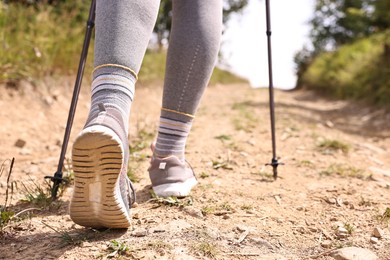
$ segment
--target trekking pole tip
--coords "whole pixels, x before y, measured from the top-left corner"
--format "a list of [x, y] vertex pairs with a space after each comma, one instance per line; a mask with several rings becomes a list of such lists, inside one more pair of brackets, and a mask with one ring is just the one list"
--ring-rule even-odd
[[59, 187], [61, 183], [66, 182], [68, 181], [62, 178], [62, 172], [57, 172], [53, 175], [55, 176], [47, 176], [43, 177], [46, 179], [50, 179], [53, 183], [53, 185], [51, 189], [51, 197], [54, 201], [56, 199]]
[[274, 180], [276, 180], [278, 175], [277, 171], [277, 167], [280, 165], [283, 165], [283, 163], [279, 163], [277, 159], [276, 158], [272, 158], [271, 163], [270, 163], [265, 164], [268, 166], [272, 166], [273, 168], [273, 176]]

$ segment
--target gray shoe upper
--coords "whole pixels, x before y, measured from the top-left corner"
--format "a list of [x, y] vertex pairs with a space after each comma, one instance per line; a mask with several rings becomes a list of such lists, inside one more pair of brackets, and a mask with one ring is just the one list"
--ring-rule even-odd
[[151, 182], [154, 187], [164, 184], [175, 183], [180, 183], [184, 182], [189, 179], [195, 177], [193, 170], [184, 163], [174, 156], [163, 158], [158, 158], [152, 157], [151, 164], [148, 170], [149, 171], [149, 175]]

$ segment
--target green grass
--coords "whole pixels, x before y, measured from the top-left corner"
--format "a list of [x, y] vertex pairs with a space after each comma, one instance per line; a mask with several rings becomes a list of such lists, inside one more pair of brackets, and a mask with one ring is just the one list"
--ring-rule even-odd
[[137, 130], [137, 135], [131, 138], [131, 141], [129, 145], [130, 157], [127, 174], [130, 180], [135, 183], [140, 181], [139, 170], [143, 162], [148, 159], [148, 153], [150, 153], [149, 147], [154, 137], [153, 133], [145, 130], [145, 128]]
[[148, 242], [147, 246], [156, 251], [174, 250], [174, 246], [171, 244], [165, 241], [161, 240], [156, 240]]
[[148, 50], [144, 58], [139, 75], [139, 83], [144, 85], [148, 85], [154, 83], [160, 83], [164, 77], [165, 70], [166, 56], [166, 52], [164, 51], [152, 51]]
[[229, 135], [223, 135], [225, 134], [221, 135], [214, 137], [214, 138], [219, 140], [223, 142], [224, 141], [228, 141], [232, 139], [233, 138]]
[[349, 177], [361, 179], [366, 179], [370, 176], [363, 170], [352, 166], [342, 164], [338, 164], [337, 163], [329, 165], [325, 170], [322, 170], [319, 174], [322, 176], [328, 176], [337, 175], [343, 177]]
[[130, 143], [130, 147], [129, 145], [130, 150], [130, 154], [134, 154], [138, 152], [140, 152], [147, 148], [149, 148], [151, 144], [153, 139], [155, 136], [153, 132], [145, 130], [145, 128], [141, 129], [138, 129], [137, 132], [137, 136], [133, 137]]
[[245, 204], [243, 204], [240, 208], [243, 210], [252, 210], [253, 209], [253, 205]]
[[341, 47], [337, 51], [322, 53], [316, 57], [302, 77], [302, 84], [307, 88], [313, 89], [337, 98], [348, 99], [363, 99], [375, 104], [390, 107], [390, 54], [388, 50], [390, 45], [390, 29], [389, 31], [373, 35], [369, 37]]
[[51, 197], [51, 188], [49, 183], [45, 181], [45, 185], [43, 188], [41, 185], [30, 179], [30, 183], [26, 185], [25, 183], [21, 183], [24, 189], [24, 195], [25, 195], [24, 199], [22, 199], [23, 202], [27, 202], [42, 208], [46, 208], [46, 207], [50, 206], [53, 201]]
[[[6, 189], [5, 196], [4, 204], [0, 206], [0, 237], [4, 234], [4, 230], [14, 217], [15, 216], [15, 212], [9, 209], [8, 208], [8, 203], [10, 199], [9, 194], [12, 197], [13, 192], [15, 184], [15, 183], [10, 181], [10, 179], [15, 159], [10, 160], [6, 160], [1, 164], [0, 169], [0, 177], [4, 176], [2, 175], [7, 175]], [[8, 161], [10, 163], [9, 165], [9, 169], [7, 173], [5, 173], [8, 165]]]
[[205, 172], [203, 172], [200, 174], [200, 178], [203, 179], [210, 177], [210, 175]]
[[341, 151], [344, 153], [348, 153], [350, 149], [350, 145], [347, 144], [341, 141], [337, 140], [325, 139], [318, 144], [318, 147], [324, 152], [328, 152]]
[[352, 234], [355, 229], [355, 226], [349, 223], [344, 223], [344, 227], [348, 232], [348, 234]]
[[151, 189], [150, 193], [151, 192], [152, 199], [148, 200], [151, 202], [157, 203], [159, 205], [164, 205], [180, 207], [189, 206], [193, 205], [193, 200], [191, 196], [189, 196], [184, 198], [180, 198], [172, 196], [166, 197], [161, 197], [157, 196]]
[[222, 169], [228, 170], [232, 170], [234, 169], [230, 161], [228, 160], [218, 159], [220, 160], [212, 160], [212, 165], [213, 169], [215, 169], [217, 170], [221, 168]]
[[233, 117], [232, 120], [233, 125], [237, 131], [242, 130], [248, 133], [250, 133], [258, 126], [259, 122], [259, 120], [254, 113], [253, 108], [249, 102], [242, 102], [238, 103], [234, 103], [231, 108], [239, 113]]
[[227, 202], [225, 202], [221, 204], [220, 207], [222, 210], [231, 211], [233, 211], [233, 207]]
[[[80, 246], [85, 241], [86, 241], [91, 238], [91, 236], [89, 232], [83, 232], [71, 233], [60, 229], [60, 230], [50, 225], [44, 221], [41, 222], [41, 223], [55, 232], [61, 240], [61, 243], [58, 245], [60, 248], [65, 247], [71, 245], [76, 246]], [[92, 231], [96, 233], [96, 230]]]
[[215, 245], [211, 243], [206, 241], [201, 241], [203, 242], [195, 243], [196, 244], [192, 245], [192, 249], [197, 253], [199, 253], [204, 256], [206, 257], [213, 258], [217, 257], [219, 251]]
[[5, 228], [11, 221], [15, 214], [13, 211], [9, 210], [8, 209], [1, 206], [0, 207], [0, 237], [1, 237]]
[[381, 217], [381, 220], [384, 221], [390, 221], [390, 207], [387, 207]]
[[[78, 63], [85, 31], [85, 23], [89, 6], [88, 1], [76, 1], [73, 3], [65, 3], [56, 7], [42, 4], [32, 5], [11, 4], [7, 5], [2, 1], [0, 4], [0, 25], [1, 29], [0, 38], [2, 52], [0, 56], [0, 82], [9, 81], [13, 82], [22, 79], [32, 80], [57, 73], [66, 74], [74, 73], [77, 69]], [[88, 71], [90, 71], [91, 63], [87, 63]]]
[[133, 167], [129, 165], [128, 168], [127, 175], [131, 182], [133, 183], [137, 183], [141, 180], [140, 179], [136, 171], [137, 170], [133, 168]]
[[121, 242], [116, 240], [111, 240], [107, 248], [110, 252], [109, 257], [121, 256], [125, 256], [129, 250], [129, 248], [126, 244], [125, 242]]
[[227, 71], [220, 69], [217, 66], [214, 70], [210, 80], [210, 85], [221, 84], [228, 84], [243, 83], [247, 83], [247, 81]]
[[302, 161], [298, 161], [297, 164], [298, 167], [304, 167], [314, 169], [315, 167], [315, 163], [311, 162], [313, 161], [307, 160], [300, 160]]
[[[86, 24], [90, 5], [90, 1], [60, 1], [56, 5], [40, 4], [20, 4], [14, 3], [6, 4], [1, 0], [0, 5], [0, 43], [0, 82], [16, 83], [22, 79], [34, 82], [48, 76], [76, 75], [86, 28]], [[139, 85], [145, 85], [157, 82], [161, 84], [165, 72], [166, 52], [147, 50], [139, 76]], [[209, 84], [216, 84], [239, 83], [246, 81], [228, 72], [215, 68]], [[93, 65], [94, 33], [90, 45], [85, 71], [85, 75], [90, 75]]]
[[206, 215], [213, 214], [216, 210], [217, 209], [213, 206], [205, 206], [201, 208], [201, 210], [202, 214], [206, 216]]

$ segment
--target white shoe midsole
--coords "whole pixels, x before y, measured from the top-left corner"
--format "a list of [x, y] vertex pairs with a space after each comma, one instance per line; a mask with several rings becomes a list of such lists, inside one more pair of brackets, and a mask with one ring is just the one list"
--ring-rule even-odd
[[170, 196], [188, 196], [192, 188], [198, 183], [195, 177], [192, 177], [184, 182], [176, 183], [171, 183], [163, 184], [156, 186], [153, 187], [153, 190], [157, 196], [165, 197]]

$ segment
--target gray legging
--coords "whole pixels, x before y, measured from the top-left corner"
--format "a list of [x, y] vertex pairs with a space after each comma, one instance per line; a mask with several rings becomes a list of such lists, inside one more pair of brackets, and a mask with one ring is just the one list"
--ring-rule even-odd
[[[212, 73], [218, 53], [222, 29], [222, 0], [173, 0], [173, 20], [169, 44], [164, 85], [163, 107], [189, 114], [194, 114], [198, 106], [201, 97]], [[117, 0], [113, 1], [97, 0], [96, 17], [95, 66], [106, 64], [118, 64], [128, 67], [138, 74], [153, 28], [157, 16], [159, 5], [159, 0]]]

